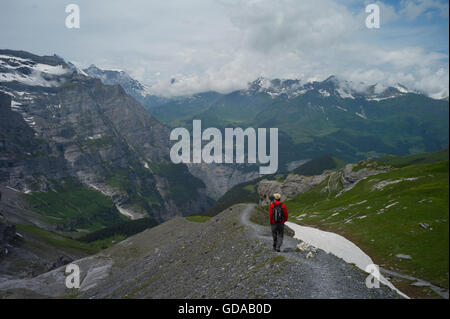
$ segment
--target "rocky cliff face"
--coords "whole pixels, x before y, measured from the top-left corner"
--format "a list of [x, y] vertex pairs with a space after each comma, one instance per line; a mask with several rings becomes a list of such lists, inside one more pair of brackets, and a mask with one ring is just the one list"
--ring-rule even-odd
[[26, 52], [2, 50], [0, 54], [0, 184], [13, 187], [23, 192], [48, 191], [64, 177], [75, 177], [87, 186], [94, 188], [111, 197], [121, 211], [135, 219], [148, 213], [161, 221], [173, 216], [199, 212], [209, 207], [210, 202], [205, 193], [204, 184], [189, 173], [186, 165], [173, 165], [169, 159], [169, 130], [155, 119], [118, 85], [105, 85], [98, 79], [91, 78], [73, 70], [59, 57], [39, 57]]
[[260, 200], [260, 205], [266, 205], [270, 204], [269, 196], [278, 193], [282, 195], [281, 201], [284, 201], [292, 198], [302, 193], [307, 191], [321, 183], [325, 180], [328, 175], [329, 174], [325, 173], [318, 176], [312, 176], [290, 175], [282, 182], [271, 180], [264, 180], [259, 183], [258, 189], [258, 193]]
[[336, 197], [349, 190], [361, 180], [369, 176], [387, 171], [392, 168], [387, 166], [383, 166], [376, 162], [371, 160], [365, 160], [355, 164], [348, 164], [343, 168], [337, 171], [325, 171], [323, 174], [314, 176], [306, 176], [291, 174], [283, 181], [263, 180], [258, 184], [258, 193], [260, 200], [260, 205], [267, 205], [270, 203], [269, 196], [275, 193], [280, 193], [283, 201], [291, 199], [298, 195], [308, 191], [318, 185], [324, 183], [323, 192], [333, 193], [337, 192]]
[[[256, 169], [252, 172], [247, 172], [240, 169], [237, 165], [211, 164], [196, 164], [192, 163], [187, 165], [190, 173], [194, 176], [202, 180], [206, 188], [206, 194], [210, 197], [216, 199], [221, 197], [224, 193], [235, 185], [259, 177]], [[160, 97], [153, 96], [149, 94], [149, 89], [123, 71], [115, 70], [104, 70], [99, 68], [92, 64], [90, 67], [83, 70], [88, 76], [102, 80], [102, 84], [113, 85], [120, 85], [125, 91], [125, 92], [133, 97], [152, 113], [155, 109], [153, 104], [159, 104], [166, 103], [170, 100]], [[206, 94], [213, 101], [215, 94], [212, 93], [212, 97]], [[162, 114], [168, 110], [161, 110]], [[171, 102], [176, 103], [177, 99], [175, 99]]]
[[236, 165], [222, 164], [213, 164], [215, 163], [207, 164], [196, 164], [192, 163], [188, 165], [189, 172], [193, 175], [201, 179], [205, 183], [208, 196], [218, 199], [234, 186], [241, 183], [258, 178], [259, 176], [258, 171], [244, 171], [239, 169]]

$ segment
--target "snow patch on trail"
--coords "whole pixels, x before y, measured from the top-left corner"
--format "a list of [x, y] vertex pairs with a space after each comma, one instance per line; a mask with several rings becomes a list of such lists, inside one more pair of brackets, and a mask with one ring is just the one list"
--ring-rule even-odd
[[366, 266], [373, 263], [370, 257], [365, 254], [360, 248], [350, 241], [341, 236], [334, 233], [322, 231], [315, 228], [303, 226], [290, 222], [286, 222], [286, 225], [295, 231], [295, 238], [299, 239], [325, 251], [333, 254], [343, 259], [349, 263], [354, 263], [359, 268], [364, 270]]
[[[303, 226], [290, 222], [286, 222], [286, 225], [295, 232], [294, 238], [298, 239], [310, 245], [323, 250], [328, 253], [330, 253], [342, 259], [348, 263], [352, 263], [365, 272], [367, 272], [368, 266], [375, 264], [370, 257], [366, 254], [356, 245], [342, 236], [334, 233], [320, 230], [315, 228]], [[409, 299], [409, 297], [396, 288], [392, 283], [382, 276], [380, 275], [379, 281], [398, 293], [402, 296]]]

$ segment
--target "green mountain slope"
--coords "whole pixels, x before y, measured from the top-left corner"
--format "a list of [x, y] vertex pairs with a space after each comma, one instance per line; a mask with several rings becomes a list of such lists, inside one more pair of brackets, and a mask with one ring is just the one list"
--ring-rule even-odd
[[[322, 183], [286, 202], [290, 216], [290, 221], [306, 226], [310, 226], [340, 234], [354, 242], [378, 264], [384, 268], [425, 280], [439, 286], [448, 288], [449, 207], [448, 168], [448, 149], [409, 156], [387, 156], [377, 161], [364, 161], [352, 166], [353, 173], [368, 167], [372, 169], [390, 167], [388, 171], [369, 176], [360, 180], [351, 188], [343, 192], [342, 175], [343, 169], [333, 169]], [[252, 202], [256, 203], [260, 200], [257, 189], [262, 179], [282, 182], [287, 178], [286, 173], [275, 176], [265, 177], [237, 185], [220, 198], [205, 214], [211, 216], [235, 203]], [[327, 164], [338, 162], [342, 166], [342, 161], [326, 156], [322, 156], [300, 166], [297, 171], [321, 173], [331, 167]], [[414, 288], [407, 283], [397, 283], [414, 296], [424, 297], [430, 292], [424, 288]], [[411, 256], [411, 260], [398, 258], [398, 254]]]
[[227, 127], [279, 127], [280, 168], [290, 161], [317, 157], [323, 154], [328, 154], [352, 162], [371, 157], [378, 157], [388, 154], [403, 155], [434, 151], [448, 146], [449, 123], [448, 125], [449, 107], [448, 101], [435, 100], [421, 94], [409, 93], [402, 93], [392, 88], [376, 98], [371, 95], [356, 95], [351, 98], [344, 98], [335, 92], [340, 89], [333, 81], [313, 82], [309, 87], [296, 95], [266, 93], [263, 87], [233, 92], [228, 94], [215, 95], [213, 99], [201, 95], [157, 106], [148, 109], [154, 116], [170, 127], [192, 127], [192, 119], [201, 119], [203, 127], [216, 127], [220, 129]]
[[378, 160], [379, 162], [391, 165], [397, 167], [401, 167], [417, 163], [430, 163], [440, 161], [449, 161], [449, 149], [447, 148], [444, 150], [434, 152], [424, 153], [406, 156], [391, 156], [393, 155], [383, 157]]
[[323, 171], [342, 168], [345, 164], [345, 162], [337, 158], [333, 157], [329, 155], [324, 155], [307, 162], [292, 171], [292, 173], [306, 176], [317, 175], [321, 174]]
[[[439, 158], [436, 153], [429, 156], [422, 156], [424, 163], [409, 164], [410, 157], [396, 159], [396, 164], [400, 167], [387, 172], [370, 176], [358, 182], [354, 187], [340, 195], [341, 187], [329, 192], [327, 187], [330, 177], [321, 184], [287, 202], [291, 220], [303, 224], [338, 233], [353, 241], [374, 259], [379, 265], [429, 281], [433, 284], [448, 288], [449, 246], [449, 191], [448, 184], [449, 160], [430, 162], [430, 157]], [[411, 259], [398, 258], [398, 254], [409, 255]]]
[[26, 199], [31, 209], [41, 215], [47, 224], [56, 226], [59, 231], [75, 231], [78, 229], [83, 229], [87, 231], [95, 230], [127, 220], [125, 216], [121, 215], [114, 205], [113, 201], [99, 192], [86, 187], [74, 179], [69, 178], [56, 185], [55, 190], [47, 192], [36, 192], [23, 195]]

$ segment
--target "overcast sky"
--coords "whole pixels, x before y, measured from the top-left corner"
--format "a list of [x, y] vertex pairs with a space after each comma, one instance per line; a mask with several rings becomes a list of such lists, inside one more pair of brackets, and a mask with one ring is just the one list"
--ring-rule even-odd
[[[359, 0], [187, 0], [142, 1], [132, 0], [75, 0], [69, 1], [51, 0], [0, 0], [0, 48], [24, 50], [41, 55], [57, 54], [82, 66], [94, 64], [104, 68], [123, 69], [140, 81], [151, 86], [152, 93], [164, 95], [182, 95], [211, 90], [226, 92], [245, 87], [246, 83], [260, 76], [272, 78], [298, 78], [305, 81], [322, 80], [331, 75], [356, 82], [390, 85], [401, 83], [411, 89], [420, 90], [436, 98], [448, 96], [449, 78], [449, 6], [446, 0], [369, 1]], [[381, 8], [381, 28], [369, 30], [365, 24], [365, 5], [376, 2]], [[65, 6], [71, 2], [80, 6], [81, 29], [68, 29], [65, 25]], [[172, 78], [177, 80], [170, 84]]]

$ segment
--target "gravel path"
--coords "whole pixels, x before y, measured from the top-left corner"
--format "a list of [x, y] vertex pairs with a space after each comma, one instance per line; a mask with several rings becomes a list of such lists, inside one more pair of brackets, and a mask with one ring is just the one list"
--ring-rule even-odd
[[[306, 259], [307, 252], [301, 252], [297, 251], [298, 240], [285, 235], [280, 255], [285, 257], [291, 262], [281, 281], [291, 280], [299, 285], [293, 290], [297, 298], [398, 298], [398, 295], [386, 287], [382, 287], [379, 289], [368, 289], [365, 285], [365, 281], [367, 274], [362, 272], [357, 268], [336, 257], [321, 250], [312, 253], [314, 257]], [[269, 228], [254, 223], [250, 221], [250, 213], [255, 207], [249, 204], [243, 211], [241, 215], [241, 222], [252, 229], [257, 238], [265, 241], [271, 245], [272, 241], [271, 233]]]

